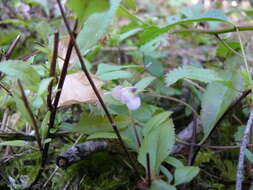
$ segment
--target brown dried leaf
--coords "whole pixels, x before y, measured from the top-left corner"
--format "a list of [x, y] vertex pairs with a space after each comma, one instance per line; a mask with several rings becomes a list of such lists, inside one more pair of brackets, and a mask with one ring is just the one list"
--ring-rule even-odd
[[[97, 102], [97, 98], [87, 78], [83, 72], [82, 71], [77, 73], [67, 75], [65, 80], [59, 102], [58, 107], [70, 105], [74, 104], [89, 103], [95, 103]], [[93, 81], [94, 81], [95, 85], [99, 91], [100, 92], [102, 93], [101, 88], [103, 84], [103, 83], [99, 78], [94, 75], [90, 74]]]
[[[62, 37], [59, 42], [58, 51], [58, 55], [59, 57], [57, 61], [60, 69], [62, 69], [64, 62], [65, 57], [67, 52], [68, 46], [70, 39], [69, 35]], [[68, 67], [68, 69], [71, 69], [76, 62], [78, 61], [78, 57], [76, 52], [74, 48], [73, 48], [70, 59]]]

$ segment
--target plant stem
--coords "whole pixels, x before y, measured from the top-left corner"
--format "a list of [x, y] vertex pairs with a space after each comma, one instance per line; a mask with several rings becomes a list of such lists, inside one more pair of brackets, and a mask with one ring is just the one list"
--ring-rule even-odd
[[[50, 70], [49, 77], [55, 77], [56, 64], [57, 60], [58, 52], [59, 36], [59, 34], [57, 31], [54, 35], [54, 42], [53, 53], [50, 66]], [[50, 111], [51, 109], [52, 111], [52, 92], [53, 82], [55, 81], [51, 81], [48, 87], [48, 88], [47, 105]]]
[[21, 93], [21, 97], [27, 111], [31, 120], [33, 128], [34, 128], [35, 132], [36, 139], [40, 150], [42, 154], [43, 151], [43, 147], [42, 146], [40, 137], [39, 132], [39, 128], [36, 123], [35, 118], [30, 107], [27, 99], [25, 95], [23, 87], [19, 79], [18, 80], [18, 85]]
[[244, 167], [244, 160], [245, 152], [247, 144], [248, 144], [250, 131], [253, 124], [253, 109], [251, 109], [250, 114], [250, 116], [247, 123], [244, 133], [244, 135], [242, 140], [240, 149], [239, 160], [237, 168], [236, 186], [236, 190], [242, 190], [243, 173]]
[[217, 34], [223, 34], [225, 33], [236, 32], [238, 28], [239, 31], [251, 31], [253, 30], [253, 26], [249, 26], [251, 25], [247, 26], [243, 26], [231, 27], [223, 29], [213, 30], [194, 29], [183, 29], [175, 30], [169, 33], [172, 33], [170, 34], [186, 33], [198, 33], [214, 35]]
[[120, 143], [126, 154], [131, 165], [135, 171], [135, 173], [140, 179], [140, 175], [135, 165], [135, 163], [132, 159], [129, 152], [128, 153], [127, 147], [126, 147], [114, 121], [112, 116], [110, 114], [104, 102], [95, 85], [86, 67], [82, 56], [79, 48], [77, 44], [74, 36], [71, 30], [62, 6], [60, 0], [57, 0], [58, 5], [63, 19], [68, 32], [74, 44], [74, 47], [75, 49], [81, 65], [82, 70], [86, 76], [91, 86], [101, 105], [114, 131], [117, 136]]

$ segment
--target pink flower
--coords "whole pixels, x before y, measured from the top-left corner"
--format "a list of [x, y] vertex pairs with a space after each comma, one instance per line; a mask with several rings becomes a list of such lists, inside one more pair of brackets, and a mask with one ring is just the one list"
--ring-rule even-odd
[[112, 97], [120, 101], [121, 103], [126, 104], [127, 108], [131, 110], [135, 110], [139, 108], [141, 104], [141, 100], [140, 97], [137, 96], [133, 93], [138, 89], [135, 87], [128, 87], [116, 86], [112, 91]]

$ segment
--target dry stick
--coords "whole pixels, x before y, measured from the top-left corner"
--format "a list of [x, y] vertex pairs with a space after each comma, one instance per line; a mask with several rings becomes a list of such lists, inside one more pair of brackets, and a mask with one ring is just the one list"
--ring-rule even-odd
[[247, 143], [248, 145], [250, 131], [253, 124], [253, 110], [252, 108], [250, 112], [250, 116], [249, 118], [245, 129], [243, 138], [241, 144], [240, 152], [239, 156], [239, 160], [237, 168], [236, 186], [236, 190], [241, 190], [242, 188], [243, 175], [244, 163], [244, 159]]
[[[57, 31], [54, 35], [54, 42], [53, 53], [51, 62], [50, 67], [50, 71], [49, 76], [51, 77], [55, 77], [56, 64], [57, 60], [58, 52], [59, 36], [59, 34]], [[50, 111], [51, 110], [53, 109], [52, 104], [52, 89], [54, 80], [52, 80], [49, 85], [48, 88], [47, 105]]]
[[20, 89], [21, 95], [22, 100], [27, 111], [30, 117], [32, 124], [33, 127], [35, 131], [35, 134], [38, 145], [41, 152], [43, 152], [43, 148], [42, 146], [40, 137], [39, 132], [39, 127], [38, 127], [34, 116], [30, 107], [27, 99], [25, 95], [23, 87], [19, 79], [18, 80], [18, 85]]
[[[63, 86], [64, 82], [65, 79], [67, 74], [67, 70], [71, 54], [73, 47], [73, 42], [71, 38], [68, 45], [68, 47], [67, 51], [60, 78], [57, 89], [57, 91], [53, 105], [53, 108], [50, 115], [49, 121], [47, 134], [47, 138], [51, 138], [53, 136], [50, 134], [50, 130], [54, 125], [54, 123], [56, 115], [58, 105], [61, 93], [61, 90]], [[39, 179], [42, 174], [43, 171], [46, 164], [50, 142], [49, 142], [45, 144], [42, 156], [40, 169], [39, 170], [34, 180], [27, 189], [31, 189], [31, 188]]]
[[63, 19], [66, 27], [71, 38], [73, 40], [74, 46], [75, 49], [81, 65], [82, 70], [86, 76], [89, 82], [103, 109], [113, 129], [116, 134], [119, 141], [127, 156], [130, 163], [134, 170], [136, 175], [140, 178], [141, 177], [134, 162], [131, 157], [129, 152], [123, 141], [121, 136], [114, 121], [107, 108], [95, 85], [86, 67], [84, 62], [79, 48], [77, 44], [74, 36], [71, 30], [65, 14], [61, 3], [60, 0], [57, 0], [58, 5]]

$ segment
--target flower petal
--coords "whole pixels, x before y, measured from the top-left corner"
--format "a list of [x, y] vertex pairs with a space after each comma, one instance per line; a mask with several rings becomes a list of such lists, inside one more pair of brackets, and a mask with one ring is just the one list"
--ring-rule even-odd
[[113, 98], [119, 100], [120, 102], [121, 98], [121, 95], [123, 87], [122, 86], [118, 86], [114, 88], [113, 89], [111, 94]]
[[140, 107], [141, 103], [141, 101], [140, 97], [136, 96], [135, 97], [129, 100], [126, 104], [128, 108], [128, 109], [132, 110], [136, 110]]

